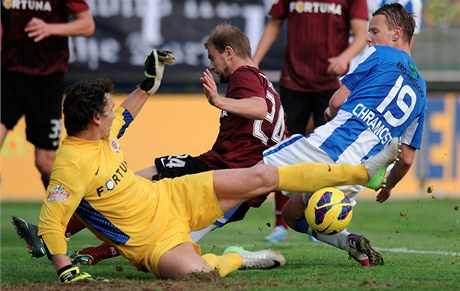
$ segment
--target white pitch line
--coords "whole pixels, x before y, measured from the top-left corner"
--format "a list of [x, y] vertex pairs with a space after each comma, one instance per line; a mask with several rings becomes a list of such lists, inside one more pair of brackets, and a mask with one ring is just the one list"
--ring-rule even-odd
[[426, 251], [412, 250], [405, 247], [399, 248], [379, 248], [377, 247], [378, 250], [390, 252], [399, 253], [407, 253], [426, 254], [446, 255], [451, 256], [460, 256], [460, 253], [458, 252], [437, 251]]

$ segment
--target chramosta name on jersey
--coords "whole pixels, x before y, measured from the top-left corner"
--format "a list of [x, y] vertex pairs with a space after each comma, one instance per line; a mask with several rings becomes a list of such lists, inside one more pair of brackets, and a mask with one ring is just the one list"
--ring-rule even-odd
[[359, 104], [353, 108], [353, 112], [352, 110], [353, 115], [357, 117], [364, 122], [367, 126], [379, 139], [382, 144], [388, 143], [392, 138], [391, 132], [374, 112], [368, 108], [363, 104]]

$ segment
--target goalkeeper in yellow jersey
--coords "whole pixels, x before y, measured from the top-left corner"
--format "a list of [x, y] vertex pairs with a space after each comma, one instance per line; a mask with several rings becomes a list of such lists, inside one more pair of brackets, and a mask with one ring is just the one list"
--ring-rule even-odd
[[137, 175], [130, 169], [117, 140], [137, 115], [149, 96], [155, 93], [160, 84], [165, 63], [172, 63], [174, 59], [172, 53], [154, 51], [145, 59], [145, 79], [116, 110], [112, 99], [113, 85], [110, 80], [80, 81], [68, 88], [63, 105], [64, 123], [68, 135], [58, 150], [45, 200], [41, 208], [38, 234], [46, 245], [47, 252], [62, 282], [73, 282], [83, 280], [95, 280], [87, 273], [82, 273], [77, 266], [73, 266], [67, 254], [66, 225], [74, 212], [94, 234], [114, 247], [139, 270], [151, 272], [163, 278], [178, 278], [193, 272], [209, 272], [216, 269], [222, 277], [238, 269], [269, 269], [285, 264], [285, 259], [280, 253], [270, 250], [250, 252], [232, 249], [222, 255], [201, 254], [200, 247], [191, 240], [189, 232], [207, 227], [227, 211], [253, 197], [276, 190], [295, 192], [314, 191], [323, 187], [347, 184], [365, 184], [377, 173], [381, 166], [386, 166], [394, 160], [396, 153], [394, 148], [384, 151], [364, 165], [357, 166], [308, 163], [279, 167], [260, 164], [250, 168], [213, 171], [153, 182]]

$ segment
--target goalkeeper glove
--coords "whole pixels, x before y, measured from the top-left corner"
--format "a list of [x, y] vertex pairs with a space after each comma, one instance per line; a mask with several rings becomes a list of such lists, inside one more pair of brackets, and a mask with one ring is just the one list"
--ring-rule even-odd
[[139, 86], [140, 88], [149, 94], [152, 95], [157, 91], [160, 85], [164, 70], [164, 64], [173, 64], [175, 61], [173, 53], [168, 51], [161, 51], [153, 50], [145, 59], [144, 63], [145, 65], [145, 69], [144, 74], [146, 78], [141, 83]]
[[80, 281], [85, 282], [94, 282], [107, 283], [110, 281], [106, 279], [101, 277], [93, 278], [90, 274], [85, 272], [81, 273], [78, 266], [75, 266], [69, 265], [60, 269], [57, 273], [59, 278], [61, 282], [66, 283], [72, 283]]

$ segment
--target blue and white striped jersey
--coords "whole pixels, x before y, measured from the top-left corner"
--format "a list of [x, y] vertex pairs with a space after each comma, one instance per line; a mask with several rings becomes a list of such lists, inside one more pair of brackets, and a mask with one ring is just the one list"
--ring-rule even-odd
[[345, 162], [359, 163], [374, 155], [384, 148], [392, 138], [401, 137], [401, 142], [415, 148], [420, 149], [422, 138], [422, 132], [426, 107], [426, 85], [410, 56], [406, 52], [389, 47], [374, 46], [370, 48], [359, 65], [342, 79], [343, 84], [349, 88], [351, 93], [342, 105], [335, 118], [317, 129], [307, 138], [308, 142], [324, 151], [337, 163]]

